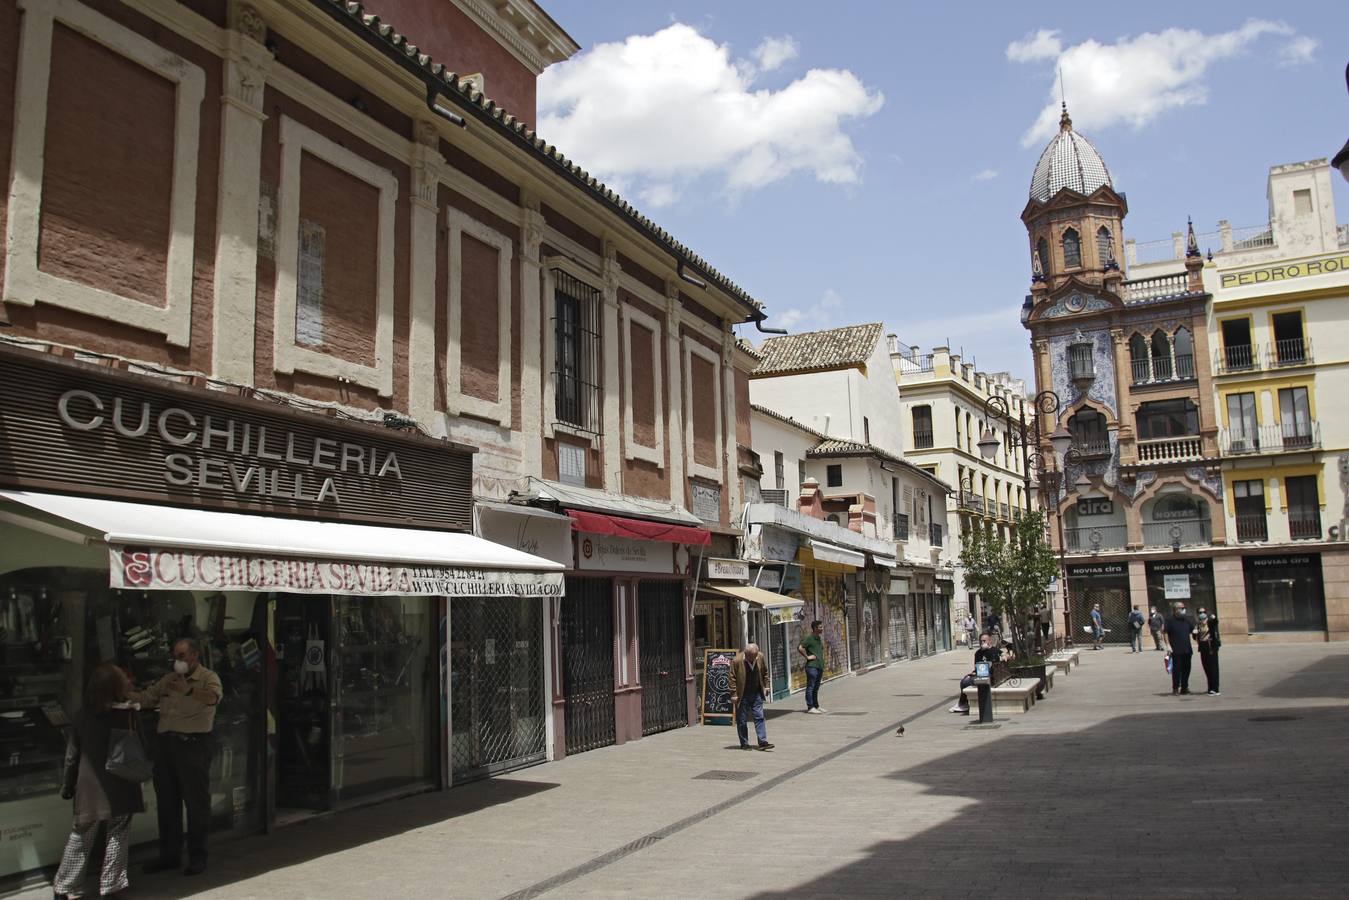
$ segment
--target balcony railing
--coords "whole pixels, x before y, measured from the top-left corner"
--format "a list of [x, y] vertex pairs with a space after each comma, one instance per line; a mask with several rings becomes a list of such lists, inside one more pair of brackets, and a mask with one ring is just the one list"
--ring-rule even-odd
[[925, 430], [914, 430], [914, 449], [927, 449], [934, 447], [934, 433], [931, 429]]
[[940, 524], [934, 523], [930, 523], [930, 541], [932, 546], [937, 547], [943, 546], [943, 541], [944, 537], [943, 528]]
[[1082, 553], [1125, 549], [1127, 545], [1127, 525], [1105, 525], [1064, 529], [1065, 551], [1072, 553]]
[[1108, 457], [1111, 453], [1111, 447], [1108, 438], [1099, 438], [1097, 439], [1075, 439], [1072, 446], [1080, 457], [1087, 458]]
[[984, 509], [984, 499], [978, 495], [962, 491], [959, 501], [960, 508], [976, 512], [983, 513]]
[[1237, 513], [1235, 517], [1236, 523], [1237, 538], [1239, 542], [1262, 542], [1268, 540], [1267, 518], [1264, 512], [1258, 513]]
[[1138, 458], [1140, 462], [1166, 463], [1171, 462], [1182, 462], [1203, 459], [1202, 440], [1199, 436], [1143, 440], [1137, 442]]
[[1003, 502], [999, 504], [999, 514], [1002, 519], [1006, 520], [1010, 520], [1010, 507], [1008, 503]]
[[776, 505], [784, 507], [788, 507], [788, 491], [785, 489], [766, 489], [761, 489], [761, 494], [762, 502]]
[[893, 520], [895, 541], [905, 541], [909, 540], [910, 535], [908, 515], [902, 514], [896, 514]]
[[1157, 547], [1188, 546], [1205, 545], [1211, 543], [1211, 523], [1206, 520], [1176, 520], [1143, 524], [1143, 535], [1145, 547]]
[[1137, 303], [1158, 298], [1185, 294], [1189, 292], [1187, 272], [1127, 281], [1123, 285], [1125, 303]]
[[1275, 340], [1267, 350], [1268, 367], [1273, 368], [1311, 364], [1313, 359], [1310, 339], [1299, 338]]
[[1192, 380], [1196, 377], [1193, 354], [1178, 354], [1173, 357], [1153, 357], [1150, 361], [1146, 359], [1133, 360], [1131, 365], [1133, 384], [1140, 385]]
[[1322, 538], [1321, 518], [1319, 508], [1301, 509], [1291, 507], [1288, 511], [1288, 518], [1290, 537], [1294, 540], [1316, 540]]
[[1311, 422], [1301, 426], [1291, 424], [1283, 425], [1277, 424], [1248, 429], [1223, 432], [1223, 451], [1225, 455], [1253, 455], [1318, 449], [1321, 445], [1319, 422]]
[[1237, 344], [1223, 347], [1215, 351], [1214, 367], [1217, 374], [1258, 370], [1260, 359], [1253, 346], [1249, 344]]

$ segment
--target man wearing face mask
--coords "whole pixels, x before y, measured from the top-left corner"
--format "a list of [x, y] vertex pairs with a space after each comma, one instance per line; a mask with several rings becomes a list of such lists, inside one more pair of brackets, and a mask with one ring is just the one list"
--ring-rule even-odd
[[1178, 603], [1172, 615], [1166, 619], [1164, 629], [1171, 654], [1173, 694], [1190, 694], [1189, 681], [1193, 659], [1193, 649], [1192, 636], [1195, 631], [1195, 622], [1188, 616], [1184, 603]]
[[131, 698], [145, 706], [157, 706], [159, 711], [158, 729], [159, 735], [153, 778], [156, 796], [159, 831], [159, 858], [143, 867], [149, 873], [180, 867], [183, 839], [183, 814], [186, 809], [188, 864], [183, 870], [184, 875], [198, 875], [206, 869], [210, 806], [209, 773], [213, 750], [212, 731], [216, 708], [223, 694], [220, 677], [200, 664], [201, 646], [195, 639], [184, 638], [173, 646], [173, 671], [142, 692], [133, 694]]
[[1218, 653], [1221, 643], [1217, 616], [1209, 613], [1203, 606], [1198, 609], [1198, 629], [1197, 636], [1200, 659], [1207, 681], [1207, 694], [1212, 695], [1219, 695], [1219, 668]]

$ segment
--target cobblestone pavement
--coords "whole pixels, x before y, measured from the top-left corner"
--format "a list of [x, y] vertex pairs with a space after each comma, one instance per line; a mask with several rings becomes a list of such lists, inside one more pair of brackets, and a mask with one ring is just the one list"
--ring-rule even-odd
[[[1223, 648], [1223, 695], [1172, 697], [1160, 652], [1082, 651], [1083, 666], [1057, 681], [1046, 701], [987, 730], [946, 712], [958, 677], [970, 667], [964, 650], [824, 685], [825, 716], [804, 716], [797, 698], [770, 709], [771, 752], [739, 753], [731, 728], [684, 729], [443, 792], [355, 811], [218, 846], [207, 875], [189, 881], [176, 874], [135, 878], [130, 898], [391, 898], [401, 896], [512, 898], [687, 897], [1137, 897], [1344, 898], [1349, 892], [1340, 863], [1349, 839], [1345, 739], [1349, 732], [1349, 645], [1291, 644]], [[739, 773], [734, 780], [695, 777], [711, 771]], [[1197, 664], [1193, 687], [1205, 682]]]

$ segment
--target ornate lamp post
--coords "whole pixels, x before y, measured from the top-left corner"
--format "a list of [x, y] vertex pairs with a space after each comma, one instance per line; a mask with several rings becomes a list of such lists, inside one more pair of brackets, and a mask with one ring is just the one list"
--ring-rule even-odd
[[[1066, 575], [1064, 534], [1062, 518], [1058, 513], [1059, 496], [1058, 491], [1064, 469], [1079, 460], [1071, 432], [1059, 424], [1047, 435], [1055, 458], [1051, 466], [1040, 451], [1041, 438], [1045, 435], [1045, 421], [1056, 423], [1062, 400], [1053, 390], [1041, 391], [1034, 399], [1035, 415], [1027, 422], [1023, 403], [1014, 419], [1009, 404], [1003, 396], [991, 396], [984, 404], [985, 421], [1001, 423], [1007, 430], [1013, 448], [1020, 447], [1023, 463], [1023, 480], [1027, 498], [1032, 494], [1032, 485], [1037, 483], [1041, 493], [1041, 508], [1055, 519], [1058, 539], [1059, 575], [1063, 598], [1065, 644], [1072, 645], [1071, 616]], [[1001, 443], [990, 428], [986, 428], [977, 444], [983, 457], [991, 461]], [[1076, 486], [1082, 488], [1083, 475]]]

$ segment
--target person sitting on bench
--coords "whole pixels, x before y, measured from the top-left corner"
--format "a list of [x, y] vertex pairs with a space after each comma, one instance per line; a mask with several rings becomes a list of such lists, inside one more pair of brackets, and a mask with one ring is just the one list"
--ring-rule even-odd
[[[987, 632], [980, 634], [980, 647], [975, 651], [974, 658], [976, 669], [980, 662], [987, 662], [990, 667], [1000, 661], [1003, 652], [995, 645], [994, 636]], [[964, 693], [964, 689], [972, 685], [976, 676], [974, 670], [961, 679], [959, 692], [956, 704], [949, 709], [950, 713], [968, 715], [970, 711], [968, 701]]]

